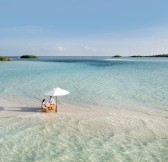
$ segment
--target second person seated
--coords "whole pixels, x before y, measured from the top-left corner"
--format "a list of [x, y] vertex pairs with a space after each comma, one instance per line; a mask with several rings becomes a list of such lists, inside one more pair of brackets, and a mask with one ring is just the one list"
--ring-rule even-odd
[[55, 101], [52, 97], [51, 95], [49, 101], [49, 102], [51, 105], [55, 105]]

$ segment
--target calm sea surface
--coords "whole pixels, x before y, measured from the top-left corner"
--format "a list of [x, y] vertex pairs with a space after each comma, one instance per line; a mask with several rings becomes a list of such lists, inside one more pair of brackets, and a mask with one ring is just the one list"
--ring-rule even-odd
[[33, 98], [35, 97], [41, 99], [45, 97], [43, 93], [57, 86], [66, 89], [71, 92], [71, 94], [60, 99], [65, 103], [85, 105], [89, 106], [121, 108], [135, 108], [142, 109], [140, 108], [162, 109], [168, 109], [168, 58], [138, 58], [134, 59], [130, 58], [120, 59], [111, 59], [107, 57], [43, 57], [36, 60], [31, 60], [27, 61], [23, 59], [15, 59], [16, 61], [0, 63], [0, 95], [9, 98], [23, 96]]
[[[0, 161], [5, 162], [18, 162], [22, 161], [31, 162], [53, 162], [60, 162], [64, 161], [69, 162], [121, 162], [125, 161], [130, 162], [149, 162], [160, 161], [164, 162], [168, 161], [168, 136], [167, 117], [159, 115], [168, 112], [168, 58], [129, 58], [113, 59], [109, 57], [41, 57], [35, 60], [14, 58], [12, 62], [0, 62], [0, 98], [5, 99], [22, 104], [24, 101], [36, 99], [39, 103], [45, 97], [44, 93], [57, 86], [67, 90], [71, 93], [63, 97], [59, 97], [59, 104], [72, 105], [95, 110], [114, 110], [123, 112], [124, 110], [143, 111], [147, 113], [139, 119], [138, 115], [127, 114], [124, 119], [118, 115], [114, 118], [115, 112], [110, 116], [93, 118], [86, 115], [78, 119], [77, 115], [72, 115], [64, 114], [60, 115], [50, 114], [50, 117], [38, 112], [30, 113], [30, 115], [20, 115], [21, 111], [12, 117], [5, 117], [2, 105], [0, 105], [0, 140]], [[154, 117], [146, 116], [148, 111], [156, 113]], [[28, 102], [26, 107], [32, 107]]]

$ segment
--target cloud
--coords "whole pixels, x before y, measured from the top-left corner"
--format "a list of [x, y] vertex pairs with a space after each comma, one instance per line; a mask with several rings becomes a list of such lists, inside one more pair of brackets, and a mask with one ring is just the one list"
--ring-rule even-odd
[[56, 51], [63, 52], [67, 50], [62, 46], [58, 45], [57, 45], [56, 46], [54, 49]]
[[59, 46], [57, 47], [58, 51], [63, 52], [61, 51], [65, 51], [65, 48], [61, 46]]
[[93, 47], [91, 47], [87, 45], [85, 45], [84, 48], [85, 50], [90, 51], [95, 53], [96, 51], [97, 50]]
[[[11, 37], [0, 37], [0, 55], [17, 55], [27, 53], [31, 53], [37, 55], [47, 55], [54, 56], [58, 55], [67, 56], [97, 56], [102, 55], [107, 56], [112, 56], [117, 54], [125, 56], [132, 55], [151, 55], [155, 54], [168, 53], [168, 27], [158, 28], [152, 28], [140, 29], [136, 31], [132, 31], [118, 36], [114, 36], [109, 34], [107, 35], [100, 35], [88, 37], [82, 37], [64, 38], [60, 39], [60, 37], [35, 37], [30, 34], [28, 34], [32, 36], [23, 38], [18, 37], [18, 34]], [[37, 28], [30, 28], [31, 30], [35, 32]]]

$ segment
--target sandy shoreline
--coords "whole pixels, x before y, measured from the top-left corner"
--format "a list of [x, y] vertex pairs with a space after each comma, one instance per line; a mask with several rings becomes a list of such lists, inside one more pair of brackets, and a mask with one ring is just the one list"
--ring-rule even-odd
[[[136, 129], [138, 133], [146, 131], [147, 129], [149, 134], [154, 134], [157, 136], [162, 136], [167, 138], [168, 136], [168, 118], [166, 112], [162, 115], [154, 113], [150, 111], [148, 112], [140, 111], [126, 110], [122, 109], [118, 110], [118, 109], [105, 110], [96, 109], [98, 110], [88, 108], [84, 108], [77, 106], [71, 105], [66, 105], [60, 104], [58, 109], [58, 113], [52, 113], [54, 112], [47, 113], [43, 113], [39, 112], [40, 102], [37, 100], [28, 100], [25, 102], [15, 102], [1, 97], [0, 100], [1, 105], [0, 106], [0, 118], [8, 118], [12, 117], [23, 118], [33, 118], [42, 119], [48, 122], [53, 122], [56, 120], [61, 118], [61, 119], [65, 120], [72, 119], [75, 121], [88, 121], [93, 122], [95, 123], [95, 127], [101, 123], [107, 123], [102, 127], [107, 127], [107, 125], [111, 125], [110, 126], [117, 131], [127, 130], [128, 131]], [[150, 129], [150, 133], [149, 132]]]
[[[0, 139], [1, 145], [0, 150], [3, 150], [2, 159], [9, 161], [15, 159], [15, 161], [27, 161], [30, 156], [37, 160], [31, 160], [34, 161], [51, 161], [50, 158], [53, 157], [54, 161], [69, 161], [74, 158], [78, 161], [94, 161], [98, 161], [95, 159], [102, 157], [110, 162], [112, 158], [115, 161], [127, 161], [128, 158], [134, 161], [152, 161], [156, 159], [159, 161], [166, 161], [167, 157], [168, 133], [168, 121], [167, 114], [161, 115], [164, 113], [155, 113], [151, 111], [138, 111], [122, 109], [113, 109], [107, 110], [84, 108], [79, 106], [71, 105], [59, 104], [58, 113], [43, 113], [39, 112], [40, 103], [39, 100], [29, 100], [29, 99], [18, 101], [7, 100], [6, 98], [0, 98], [0, 125], [1, 129], [0, 133], [2, 136]], [[71, 157], [72, 154], [75, 157]]]

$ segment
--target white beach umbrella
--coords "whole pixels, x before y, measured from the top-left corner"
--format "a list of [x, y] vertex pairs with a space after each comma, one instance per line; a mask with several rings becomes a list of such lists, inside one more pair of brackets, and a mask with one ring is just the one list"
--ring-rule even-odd
[[68, 94], [71, 93], [66, 90], [62, 89], [58, 87], [56, 88], [52, 88], [54, 89], [44, 94], [50, 96], [56, 96], [56, 107], [57, 105], [57, 96], [63, 96]]

